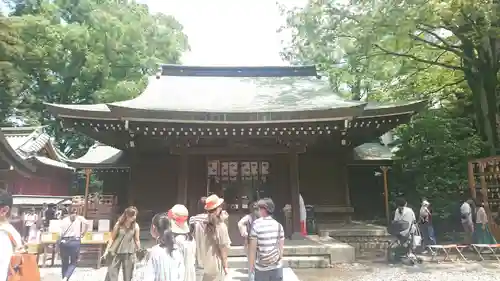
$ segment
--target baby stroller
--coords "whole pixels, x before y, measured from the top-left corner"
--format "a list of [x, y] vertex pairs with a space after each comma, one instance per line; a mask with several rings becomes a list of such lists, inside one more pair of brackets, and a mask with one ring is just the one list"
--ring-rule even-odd
[[389, 225], [388, 230], [389, 234], [395, 237], [395, 238], [390, 244], [388, 248], [388, 259], [389, 263], [401, 263], [407, 265], [414, 265], [417, 263], [422, 263], [422, 259], [417, 257], [414, 253], [415, 247], [419, 245], [421, 237], [419, 234], [418, 226], [415, 224], [410, 224], [405, 221], [394, 221]]

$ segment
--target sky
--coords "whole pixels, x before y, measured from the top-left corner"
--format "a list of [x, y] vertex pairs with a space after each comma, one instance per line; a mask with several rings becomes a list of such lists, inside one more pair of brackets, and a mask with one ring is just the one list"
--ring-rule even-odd
[[[184, 31], [188, 37], [188, 41], [191, 47], [191, 52], [185, 54], [182, 59], [182, 63], [188, 65], [225, 65], [254, 66], [287, 65], [281, 58], [279, 54], [283, 47], [282, 40], [288, 40], [289, 35], [280, 34], [276, 31], [284, 24], [285, 18], [281, 16], [276, 0], [143, 0], [139, 2], [147, 3], [153, 13], [157, 12], [172, 15], [184, 26]], [[287, 7], [303, 6], [307, 0], [281, 0], [286, 2]]]

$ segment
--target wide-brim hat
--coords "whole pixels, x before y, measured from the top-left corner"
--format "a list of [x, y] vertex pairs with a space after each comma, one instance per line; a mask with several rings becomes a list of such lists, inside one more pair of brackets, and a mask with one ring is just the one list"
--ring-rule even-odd
[[217, 208], [223, 204], [224, 200], [223, 198], [219, 198], [217, 195], [213, 194], [206, 198], [205, 202], [205, 206], [204, 209], [208, 211], [213, 210]]
[[189, 213], [187, 209], [184, 205], [179, 204], [175, 204], [168, 212], [168, 218], [170, 219], [171, 223], [171, 229], [173, 233], [178, 234], [186, 234], [190, 232], [190, 230], [188, 224], [188, 219]]

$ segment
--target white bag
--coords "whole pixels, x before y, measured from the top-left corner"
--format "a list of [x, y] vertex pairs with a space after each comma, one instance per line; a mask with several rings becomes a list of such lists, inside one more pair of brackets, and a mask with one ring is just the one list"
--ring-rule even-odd
[[133, 276], [132, 281], [142, 281], [144, 280], [145, 270], [149, 258], [149, 253], [150, 249], [148, 249], [148, 253], [146, 255], [142, 260], [138, 261], [135, 262], [134, 267]]
[[422, 237], [419, 235], [414, 235], [413, 238], [413, 246], [416, 247], [421, 246], [422, 242]]

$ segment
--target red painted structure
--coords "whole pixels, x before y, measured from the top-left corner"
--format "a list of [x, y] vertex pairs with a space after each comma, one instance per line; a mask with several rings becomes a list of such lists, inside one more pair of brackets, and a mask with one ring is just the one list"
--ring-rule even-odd
[[70, 193], [70, 189], [73, 178], [74, 169], [63, 163], [63, 157], [53, 145], [49, 136], [44, 131], [44, 127], [18, 127], [16, 128], [1, 128], [0, 135], [0, 169], [0, 188], [6, 189], [14, 195], [35, 195], [68, 196]]

